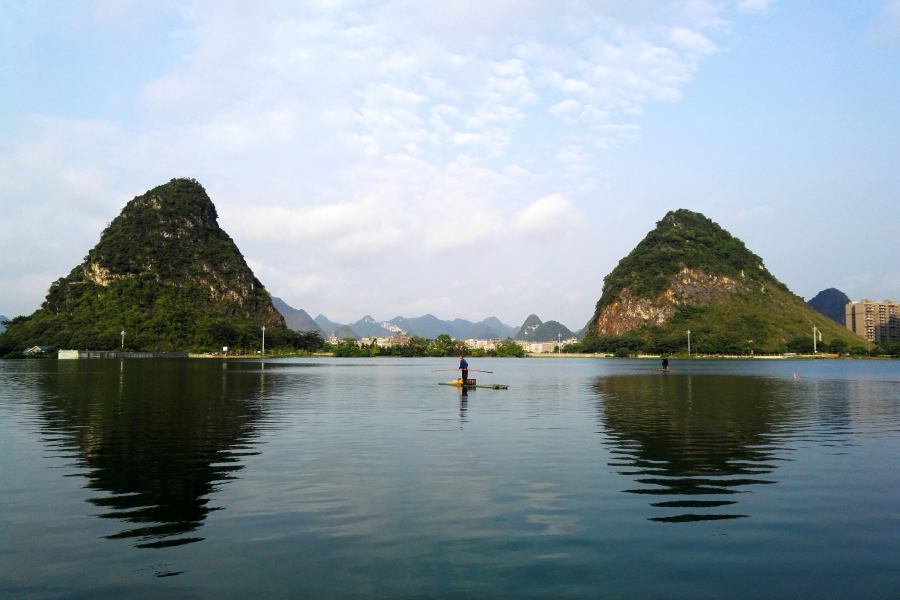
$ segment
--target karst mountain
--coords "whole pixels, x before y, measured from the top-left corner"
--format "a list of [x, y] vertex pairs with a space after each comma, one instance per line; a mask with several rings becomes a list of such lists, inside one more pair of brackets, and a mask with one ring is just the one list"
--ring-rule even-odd
[[125, 349], [165, 351], [184, 350], [215, 350], [225, 346], [236, 348], [258, 348], [264, 325], [270, 347], [290, 339], [291, 334], [264, 287], [254, 275], [232, 238], [219, 226], [216, 208], [202, 186], [194, 179], [174, 179], [131, 200], [101, 234], [99, 242], [69, 274], [53, 283], [41, 308], [29, 316], [15, 318], [0, 338], [0, 354], [36, 344], [75, 349], [116, 349], [122, 346], [121, 331], [125, 331]]
[[604, 279], [603, 291], [589, 326], [588, 338], [627, 338], [634, 341], [634, 347], [657, 352], [675, 352], [686, 348], [687, 330], [691, 330], [694, 351], [724, 353], [774, 352], [789, 348], [793, 340], [812, 343], [813, 326], [819, 331], [825, 344], [838, 340], [840, 345], [866, 345], [865, 341], [813, 309], [771, 274], [760, 257], [748, 249], [743, 242], [700, 213], [682, 209], [668, 213], [656, 226]]

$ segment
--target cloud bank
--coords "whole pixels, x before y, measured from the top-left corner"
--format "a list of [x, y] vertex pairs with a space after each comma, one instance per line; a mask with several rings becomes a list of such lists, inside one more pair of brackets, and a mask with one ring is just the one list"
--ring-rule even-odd
[[[533, 310], [576, 326], [589, 316], [604, 274], [592, 259], [571, 257], [606, 251], [591, 244], [592, 217], [604, 203], [604, 156], [641, 138], [641, 116], [651, 104], [679, 102], [704, 58], [716, 53], [733, 20], [770, 4], [762, 1], [646, 0], [565, 1], [553, 0], [462, 0], [451, 3], [322, 0], [290, 4], [280, 2], [88, 3], [68, 8], [78, 15], [76, 37], [103, 36], [116, 29], [162, 40], [157, 56], [168, 56], [152, 69], [136, 69], [131, 87], [122, 87], [117, 106], [70, 114], [63, 97], [39, 110], [23, 110], [0, 148], [0, 187], [6, 219], [0, 233], [3, 305], [9, 313], [36, 309], [50, 281], [74, 266], [127, 199], [175, 176], [193, 176], [205, 185], [219, 208], [222, 226], [234, 237], [270, 290], [295, 305], [344, 320], [369, 312], [380, 318], [430, 311], [445, 317], [482, 318], [492, 313], [515, 323]], [[83, 39], [70, 50], [74, 60], [93, 49]], [[58, 91], [86, 95], [91, 79]], [[29, 15], [34, 37], [48, 34], [36, 24], [49, 15]], [[31, 225], [49, 233], [37, 243], [29, 233]]]

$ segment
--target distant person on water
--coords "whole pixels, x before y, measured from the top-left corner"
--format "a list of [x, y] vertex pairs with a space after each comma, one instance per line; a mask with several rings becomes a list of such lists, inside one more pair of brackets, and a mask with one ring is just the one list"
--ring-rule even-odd
[[662, 367], [664, 371], [668, 371], [669, 369], [669, 362], [667, 358], [663, 358], [662, 363]]
[[468, 364], [464, 357], [465, 356], [460, 356], [460, 364], [458, 370], [462, 370], [462, 383], [464, 386], [467, 382], [468, 374]]

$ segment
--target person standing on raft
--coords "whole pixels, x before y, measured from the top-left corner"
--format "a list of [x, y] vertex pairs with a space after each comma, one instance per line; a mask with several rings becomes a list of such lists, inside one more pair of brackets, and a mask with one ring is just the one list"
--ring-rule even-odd
[[669, 371], [669, 362], [667, 358], [663, 358], [662, 363], [662, 367], [664, 371]]
[[465, 356], [460, 356], [460, 364], [458, 370], [462, 371], [462, 384], [465, 385], [467, 384], [468, 376], [468, 364], [464, 357]]

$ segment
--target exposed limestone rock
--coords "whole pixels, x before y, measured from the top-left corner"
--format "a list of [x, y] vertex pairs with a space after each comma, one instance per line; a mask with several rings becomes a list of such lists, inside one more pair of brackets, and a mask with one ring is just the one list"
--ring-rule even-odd
[[684, 304], [705, 306], [712, 300], [719, 300], [739, 292], [749, 291], [750, 287], [746, 283], [726, 276], [710, 275], [699, 269], [690, 269], [685, 267], [676, 275], [672, 277], [670, 286], [661, 296], [655, 299], [636, 297], [627, 287], [621, 291], [617, 300], [603, 308], [593, 330], [600, 335], [621, 335], [646, 324], [662, 325], [676, 312], [677, 306]]

